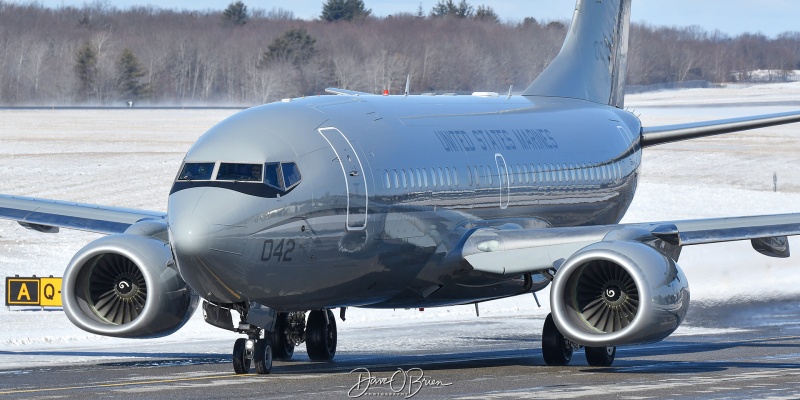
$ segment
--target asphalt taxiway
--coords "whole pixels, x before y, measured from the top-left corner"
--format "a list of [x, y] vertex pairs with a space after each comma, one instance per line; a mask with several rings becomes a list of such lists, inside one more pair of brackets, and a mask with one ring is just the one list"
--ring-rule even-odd
[[[111, 397], [126, 399], [157, 398], [183, 399], [206, 398], [355, 398], [359, 397], [493, 399], [519, 398], [532, 399], [608, 398], [641, 399], [699, 398], [704, 399], [800, 398], [800, 300], [776, 302], [693, 307], [687, 320], [699, 333], [671, 337], [660, 343], [619, 349], [613, 367], [593, 369], [587, 365], [582, 351], [576, 352], [571, 365], [566, 367], [545, 367], [540, 353], [538, 332], [515, 335], [502, 335], [503, 320], [478, 319], [470, 323], [479, 347], [457, 346], [435, 350], [408, 351], [398, 348], [360, 353], [351, 351], [338, 354], [333, 363], [311, 363], [301, 350], [292, 362], [275, 362], [272, 373], [266, 376], [233, 374], [229, 354], [143, 353], [134, 361], [12, 369], [0, 370], [0, 398], [88, 398]], [[464, 327], [448, 323], [418, 329], [408, 340], [424, 340], [425, 335], [464, 335]], [[378, 332], [373, 340], [380, 341], [383, 333]], [[369, 336], [369, 332], [361, 332], [358, 336]], [[51, 354], [56, 359], [64, 354]]]

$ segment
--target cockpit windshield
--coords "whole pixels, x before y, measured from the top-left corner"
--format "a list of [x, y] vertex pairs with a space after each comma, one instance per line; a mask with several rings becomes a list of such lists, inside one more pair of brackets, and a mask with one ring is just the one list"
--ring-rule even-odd
[[274, 197], [284, 195], [301, 183], [302, 177], [297, 164], [292, 162], [243, 163], [221, 162], [186, 162], [182, 167], [173, 190], [181, 190], [192, 187], [220, 187], [265, 197]]
[[217, 181], [237, 181], [258, 182], [262, 182], [262, 165], [260, 164], [221, 163], [216, 178]]
[[208, 163], [186, 163], [178, 177], [179, 181], [208, 180], [211, 179], [215, 163], [210, 162]]

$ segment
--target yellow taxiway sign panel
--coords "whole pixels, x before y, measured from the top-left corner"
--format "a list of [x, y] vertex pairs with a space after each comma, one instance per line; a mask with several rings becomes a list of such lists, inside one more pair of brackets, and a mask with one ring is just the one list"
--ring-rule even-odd
[[6, 306], [27, 306], [58, 307], [62, 306], [61, 296], [62, 278], [14, 277], [15, 278], [6, 277]]
[[40, 302], [40, 306], [47, 307], [61, 307], [62, 305], [61, 291], [62, 285], [62, 278], [40, 278], [40, 282], [39, 286], [40, 290], [40, 294], [39, 298]]

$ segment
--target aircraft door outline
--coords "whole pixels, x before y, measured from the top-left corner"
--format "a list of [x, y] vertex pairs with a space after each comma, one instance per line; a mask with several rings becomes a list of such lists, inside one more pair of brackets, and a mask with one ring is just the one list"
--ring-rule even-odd
[[498, 174], [498, 178], [500, 186], [500, 209], [505, 209], [509, 206], [510, 190], [510, 182], [508, 169], [507, 164], [504, 158], [501, 153], [495, 153], [495, 161], [497, 166]]
[[358, 231], [366, 229], [368, 212], [368, 188], [363, 165], [354, 147], [347, 137], [336, 127], [318, 128], [319, 132], [332, 148], [339, 162], [345, 181], [346, 199], [347, 197], [346, 227], [347, 231]]

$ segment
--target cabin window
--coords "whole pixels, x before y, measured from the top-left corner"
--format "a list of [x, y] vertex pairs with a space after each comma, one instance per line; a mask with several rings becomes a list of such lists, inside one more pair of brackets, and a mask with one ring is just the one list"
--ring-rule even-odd
[[408, 184], [406, 176], [405, 169], [401, 169], [400, 174], [402, 185], [403, 189], [408, 188]]
[[486, 173], [488, 184], [491, 185], [493, 184], [492, 170], [491, 169], [489, 166], [486, 166]]
[[391, 183], [389, 174], [388, 170], [384, 170], [384, 187], [387, 189], [391, 189]]
[[256, 182], [262, 182], [262, 170], [263, 168], [261, 164], [228, 163], [221, 163], [215, 180], [222, 181]]
[[393, 170], [393, 183], [395, 188], [399, 189], [400, 187], [400, 182], [397, 170]]
[[212, 161], [207, 163], [185, 163], [179, 175], [177, 180], [180, 181], [211, 180], [215, 164]]
[[[530, 178], [529, 173], [527, 167], [528, 166], [524, 164], [520, 167], [522, 168], [522, 173], [524, 177], [525, 183], [528, 184], [530, 183]], [[522, 180], [523, 179], [520, 179], [520, 184]]]
[[479, 173], [478, 168], [477, 166], [473, 166], [474, 176], [475, 182], [475, 186], [480, 186], [480, 177]]
[[443, 187], [445, 186], [445, 182], [442, 169], [443, 168], [439, 167], [437, 169], [438, 173], [439, 185]]
[[452, 171], [453, 173], [454, 184], [457, 188], [459, 185], [459, 178], [458, 171], [454, 166]]
[[414, 173], [413, 169], [410, 168], [408, 171], [408, 178], [410, 183], [410, 187], [412, 188], [416, 188], [416, 183], [414, 177]]
[[445, 176], [447, 181], [447, 185], [450, 187], [452, 187], [452, 178], [451, 176], [449, 167], [445, 167], [444, 172], [445, 172]]

